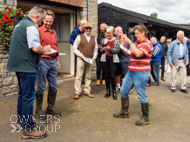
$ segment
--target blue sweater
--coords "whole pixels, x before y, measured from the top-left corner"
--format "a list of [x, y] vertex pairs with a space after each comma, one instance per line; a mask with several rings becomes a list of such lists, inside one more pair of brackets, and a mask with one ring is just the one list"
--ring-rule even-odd
[[75, 28], [72, 32], [70, 38], [70, 44], [72, 44], [73, 45], [75, 40], [77, 36], [82, 34], [86, 31], [80, 31], [79, 27], [80, 26], [76, 27]]
[[[129, 62], [130, 58], [130, 56], [128, 56], [128, 57], [124, 55], [123, 51], [120, 49], [120, 53], [119, 51], [118, 55], [120, 62]], [[128, 44], [123, 46], [126, 48], [129, 49], [130, 47]]]
[[158, 47], [160, 48], [160, 51], [156, 54], [157, 55], [151, 58], [152, 59], [151, 63], [152, 62], [160, 61], [162, 56], [162, 47], [158, 41], [157, 43], [153, 45], [153, 54], [154, 56], [155, 48]]

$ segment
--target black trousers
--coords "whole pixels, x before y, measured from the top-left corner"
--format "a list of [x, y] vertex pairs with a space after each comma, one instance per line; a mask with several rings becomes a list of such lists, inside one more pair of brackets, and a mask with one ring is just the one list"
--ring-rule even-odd
[[106, 56], [106, 62], [100, 62], [102, 63], [103, 71], [105, 75], [106, 81], [106, 88], [109, 89], [110, 89], [110, 84], [111, 82], [112, 90], [116, 90], [116, 84], [115, 77], [116, 65], [113, 61], [113, 56]]
[[[100, 59], [99, 55], [98, 57], [97, 55], [96, 61], [97, 69], [96, 73], [97, 77], [97, 79], [100, 79], [101, 73], [102, 69], [103, 70], [102, 66]], [[104, 70], [102, 73], [102, 80], [106, 79], [105, 78], [105, 75]]]

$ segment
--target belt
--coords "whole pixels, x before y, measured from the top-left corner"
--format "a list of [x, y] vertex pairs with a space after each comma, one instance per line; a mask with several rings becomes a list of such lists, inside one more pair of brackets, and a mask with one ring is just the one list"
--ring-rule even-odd
[[44, 59], [50, 60], [50, 61], [54, 59], [55, 58], [46, 58]]
[[183, 60], [185, 58], [183, 57], [184, 58], [180, 58], [177, 60]]

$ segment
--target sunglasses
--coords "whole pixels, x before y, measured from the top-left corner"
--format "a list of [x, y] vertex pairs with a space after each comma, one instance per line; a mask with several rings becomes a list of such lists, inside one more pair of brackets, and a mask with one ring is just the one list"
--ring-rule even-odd
[[84, 28], [87, 30], [91, 30], [93, 28], [89, 27]]

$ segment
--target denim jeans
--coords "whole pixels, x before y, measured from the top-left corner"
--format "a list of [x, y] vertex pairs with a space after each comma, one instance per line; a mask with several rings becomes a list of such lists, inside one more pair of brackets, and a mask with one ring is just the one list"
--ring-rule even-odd
[[151, 74], [153, 78], [153, 79], [156, 81], [154, 82], [159, 84], [159, 67], [161, 63], [161, 61], [157, 61], [155, 62], [151, 62]]
[[24, 126], [27, 130], [32, 130], [34, 127], [35, 122], [32, 120], [33, 116], [33, 104], [35, 97], [35, 86], [36, 74], [34, 73], [24, 73], [16, 72], [16, 73], [18, 80], [19, 88], [19, 92], [17, 108], [17, 115], [18, 113], [17, 119], [21, 121], [19, 122], [22, 122]]
[[49, 86], [49, 90], [51, 90], [56, 91], [57, 85], [57, 71], [58, 73], [57, 64], [57, 60], [55, 59], [51, 60], [51, 61], [44, 58], [41, 58], [40, 65], [40, 69], [37, 75], [37, 91], [41, 93], [43, 93], [45, 89], [46, 83], [46, 78], [47, 78]]
[[164, 76], [165, 68], [165, 58], [161, 58], [161, 65], [162, 69], [161, 74], [161, 78], [165, 77]]
[[151, 76], [149, 76], [148, 84], [151, 84]]
[[126, 98], [128, 97], [128, 94], [133, 87], [135, 87], [136, 93], [137, 91], [138, 99], [139, 97], [141, 103], [146, 103], [148, 102], [146, 94], [146, 86], [148, 82], [150, 76], [150, 72], [148, 71], [140, 72], [136, 72], [128, 71], [128, 72], [124, 79], [123, 84], [120, 91], [121, 93], [121, 97]]

